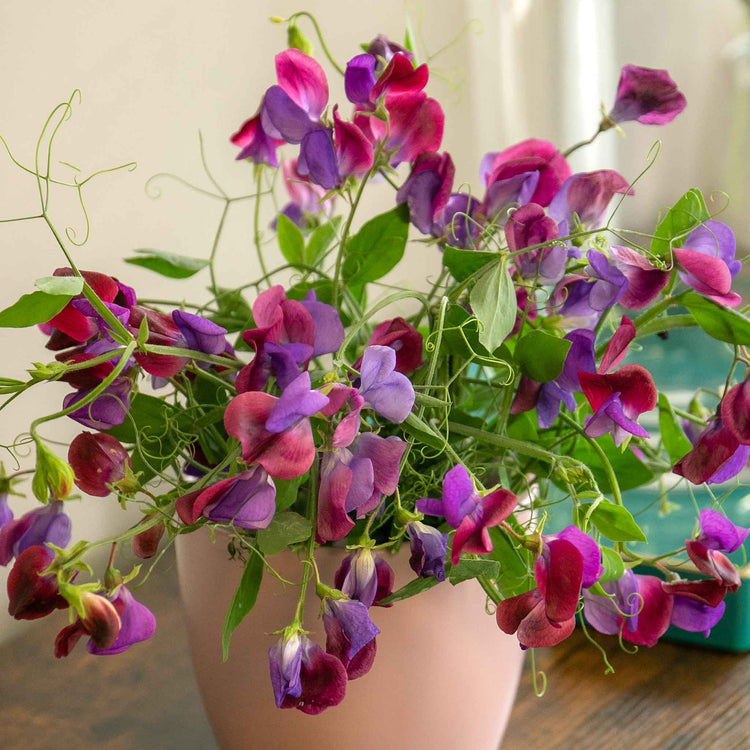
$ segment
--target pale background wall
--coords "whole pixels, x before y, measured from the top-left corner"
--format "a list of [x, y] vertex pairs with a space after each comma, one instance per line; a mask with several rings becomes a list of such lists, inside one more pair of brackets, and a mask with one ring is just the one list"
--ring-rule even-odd
[[[265, 20], [272, 15], [287, 15], [301, 8], [300, 0], [211, 0], [134, 0], [104, 3], [90, 0], [63, 3], [41, 0], [35, 3], [5, 3], [0, 20], [0, 131], [22, 163], [31, 163], [37, 134], [51, 108], [78, 86], [84, 97], [59, 139], [57, 156], [87, 172], [133, 160], [139, 163], [135, 172], [105, 176], [86, 194], [92, 238], [74, 253], [81, 268], [107, 271], [134, 285], [142, 296], [184, 297], [199, 294], [206, 282], [200, 275], [186, 282], [169, 282], [120, 261], [135, 247], [149, 247], [206, 257], [221, 207], [165, 182], [163, 198], [152, 202], [142, 191], [145, 179], [166, 170], [205, 184], [198, 156], [197, 129], [203, 130], [209, 162], [229, 194], [251, 192], [251, 169], [235, 162], [228, 136], [255, 109], [264, 89], [273, 82], [273, 55], [285, 46], [285, 32]], [[628, 62], [669, 69], [689, 100], [688, 111], [667, 129], [628, 127], [625, 141], [610, 133], [589, 153], [575, 157], [575, 168], [614, 167], [630, 178], [640, 171], [652, 141], [663, 136], [666, 142], [656, 170], [639, 189], [640, 205], [651, 206], [649, 217], [629, 210], [629, 220], [649, 230], [656, 207], [671, 204], [684, 189], [695, 184], [708, 191], [724, 187], [745, 195], [733, 203], [729, 215], [737, 230], [750, 230], [745, 204], [748, 195], [747, 140], [748, 89], [736, 88], [736, 77], [723, 49], [742, 32], [745, 18], [740, 0], [446, 0], [424, 0], [421, 6], [410, 2], [414, 23], [429, 52], [436, 52], [473, 18], [478, 18], [434, 64], [430, 92], [444, 104], [447, 125], [444, 146], [456, 160], [458, 181], [470, 182], [478, 190], [477, 168], [481, 155], [533, 135], [567, 145], [589, 135], [597, 125], [599, 101], [611, 103], [620, 66]], [[320, 0], [303, 4], [320, 18], [334, 56], [343, 63], [379, 31], [402, 38], [402, 0], [345, 3]], [[3, 261], [0, 307], [5, 307], [64, 261], [45, 227], [38, 223], [0, 224], [0, 249]], [[221, 251], [219, 283], [251, 278], [256, 270], [249, 236], [250, 216], [240, 205], [232, 211]], [[58, 409], [66, 387], [45, 385], [0, 414], [0, 443], [11, 443], [33, 415]], [[35, 212], [35, 185], [0, 155], [0, 219]], [[90, 538], [119, 529], [125, 520], [115, 505], [102, 499], [70, 504], [76, 538]], [[25, 362], [50, 359], [35, 332], [0, 330], [3, 357], [0, 375], [23, 378]], [[82, 228], [82, 216], [72, 201], [60, 199], [53, 211], [59, 227]], [[395, 279], [423, 278], [426, 262], [418, 246]], [[67, 421], [44, 434], [70, 440], [78, 427]], [[393, 195], [387, 188], [371, 210], [387, 208]], [[0, 615], [0, 638], [10, 630], [10, 619]], [[342, 101], [341, 86], [336, 84], [331, 99]], [[4, 575], [0, 570], [0, 604], [4, 601]], [[16, 512], [32, 506], [15, 501]], [[60, 166], [61, 177], [73, 174]]]

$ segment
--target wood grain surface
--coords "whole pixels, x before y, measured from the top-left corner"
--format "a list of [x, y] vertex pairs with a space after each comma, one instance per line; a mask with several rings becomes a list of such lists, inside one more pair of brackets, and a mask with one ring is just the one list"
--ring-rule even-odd
[[[211, 750], [216, 748], [192, 674], [173, 563], [166, 560], [138, 596], [155, 614], [159, 625], [155, 639], [114, 658], [88, 655], [82, 642], [67, 660], [55, 660], [52, 653], [55, 633], [67, 622], [62, 612], [30, 624], [24, 635], [0, 648], [0, 749], [5, 750], [48, 748], [103, 748], [107, 750]], [[561, 646], [537, 652], [537, 668], [545, 671], [548, 679], [547, 695], [539, 699], [534, 696], [528, 662], [503, 748], [511, 750], [623, 747], [638, 750], [745, 750], [750, 747], [750, 655], [724, 654], [666, 642], [634, 656], [620, 652], [615, 639], [603, 639], [616, 674], [605, 676], [597, 653], [578, 631]]]

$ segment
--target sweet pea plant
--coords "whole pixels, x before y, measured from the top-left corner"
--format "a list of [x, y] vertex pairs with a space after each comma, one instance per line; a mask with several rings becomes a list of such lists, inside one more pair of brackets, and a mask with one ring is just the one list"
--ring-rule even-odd
[[[117, 570], [118, 548], [127, 543], [137, 558], [157, 560], [176, 537], [209, 527], [245, 569], [227, 616], [223, 639], [226, 656], [231, 634], [256, 601], [263, 575], [277, 576], [273, 555], [288, 548], [300, 556], [299, 603], [269, 643], [270, 676], [276, 705], [315, 714], [343, 700], [348, 681], [365, 675], [375, 660], [378, 630], [368, 608], [395, 605], [432, 587], [477, 579], [501, 631], [516, 635], [523, 650], [557, 645], [579, 625], [636, 645], [653, 646], [670, 625], [707, 634], [723, 615], [725, 595], [740, 586], [739, 574], [725, 555], [739, 549], [748, 533], [722, 514], [720, 499], [697, 515], [683, 547], [653, 559], [628, 545], [646, 537], [623, 502], [622, 490], [663, 478], [695, 485], [727, 482], [744, 470], [750, 453], [750, 323], [731, 284], [740, 269], [732, 230], [712, 216], [700, 191], [692, 189], [658, 219], [651, 235], [615, 228], [611, 203], [632, 200], [634, 180], [609, 169], [573, 174], [566, 159], [574, 150], [628, 121], [663, 126], [684, 110], [685, 100], [666, 71], [625, 66], [613, 102], [593, 137], [563, 152], [547, 141], [530, 139], [486, 155], [479, 166], [483, 195], [453, 191], [454, 164], [441, 147], [445, 117], [439, 103], [425, 92], [430, 73], [410, 49], [378, 36], [342, 68], [332, 59], [318, 31], [327, 62], [343, 79], [348, 105], [330, 105], [326, 73], [298, 27], [299, 13], [287, 20], [290, 47], [276, 56], [277, 81], [264, 94], [256, 113], [230, 137], [256, 189], [249, 195], [229, 197], [216, 182], [200, 191], [225, 206], [210, 256], [204, 260], [146, 250], [127, 261], [176, 280], [209, 269], [208, 297], [203, 303], [148, 301], [105, 270], [79, 271], [69, 251], [75, 236], [63, 237], [49, 217], [49, 200], [56, 189], [81, 192], [88, 181], [51, 176], [54, 136], [72, 111], [73, 98], [56, 108], [42, 131], [33, 168], [7, 155], [39, 184], [40, 210], [17, 220], [45, 222], [67, 262], [0, 315], [2, 326], [38, 326], [55, 361], [33, 366], [28, 381], [1, 380], [8, 401], [54, 380], [70, 387], [58, 412], [35, 419], [25, 440], [35, 450], [36, 466], [0, 478], [0, 564], [11, 566], [8, 582], [10, 615], [31, 620], [67, 609], [68, 621], [53, 644], [56, 657], [67, 656], [83, 636], [92, 654], [116, 654], [155, 634], [155, 619], [130, 591], [143, 572]], [[645, 367], [623, 361], [640, 340], [687, 326], [725, 343], [732, 363], [723, 385], [681, 411], [670, 404]], [[214, 265], [227, 210], [236, 201], [254, 201], [254, 240], [261, 276], [232, 287], [219, 286]], [[73, 490], [139, 507], [143, 518], [112, 540], [73, 543], [65, 505]], [[421, 290], [392, 287], [380, 280], [402, 260], [410, 234], [428, 280]], [[63, 461], [50, 448], [42, 427], [65, 416], [83, 426]], [[348, 550], [334, 580], [321, 580], [314, 557], [321, 544]], [[39, 507], [15, 519], [7, 501], [29, 473]], [[367, 190], [392, 191], [394, 208], [363, 223], [359, 215]], [[304, 610], [306, 590], [316, 587], [327, 641], [315, 644], [304, 627], [317, 613]], [[405, 548], [415, 579], [396, 591], [389, 556]], [[262, 202], [274, 200], [279, 179], [290, 197], [268, 229], [260, 219]], [[551, 533], [547, 508], [567, 502], [569, 525]], [[650, 436], [638, 418], [658, 407], [661, 436]], [[112, 550], [101, 576], [86, 559], [102, 545]], [[654, 574], [633, 572], [646, 562]], [[703, 577], [684, 579], [686, 568]]]

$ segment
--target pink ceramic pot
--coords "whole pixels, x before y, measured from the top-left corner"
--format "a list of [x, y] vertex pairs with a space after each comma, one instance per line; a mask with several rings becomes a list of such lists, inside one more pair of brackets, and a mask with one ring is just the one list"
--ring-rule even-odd
[[[365, 677], [349, 683], [344, 703], [312, 717], [298, 711], [276, 709], [270, 684], [267, 651], [277, 637], [270, 634], [283, 628], [293, 617], [299, 589], [281, 584], [270, 575], [265, 575], [257, 604], [235, 632], [231, 642], [229, 662], [222, 663], [221, 636], [225, 614], [241, 576], [241, 563], [230, 561], [220, 535], [212, 545], [207, 531], [177, 538], [177, 559], [193, 662], [203, 700], [221, 750], [337, 750], [345, 748], [372, 750], [408, 748], [412, 750], [497, 750], [515, 697], [523, 655], [515, 638], [502, 633], [485, 610], [485, 594], [474, 580], [453, 587], [447, 582], [389, 608], [373, 607], [369, 612], [380, 630], [374, 667]], [[268, 560], [285, 579], [300, 581], [303, 568], [293, 553], [283, 553]], [[306, 626], [317, 643], [326, 646], [317, 599], [312, 591], [306, 603]], [[330, 584], [345, 551], [324, 548], [316, 553], [322, 579]], [[390, 559], [398, 588], [413, 578], [406, 553]]]

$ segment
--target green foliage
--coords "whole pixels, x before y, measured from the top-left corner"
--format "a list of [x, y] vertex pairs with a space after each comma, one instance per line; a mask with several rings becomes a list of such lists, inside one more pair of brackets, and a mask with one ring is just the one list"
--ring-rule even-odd
[[272, 555], [282, 551], [288, 546], [308, 540], [312, 531], [312, 522], [300, 514], [290, 511], [277, 512], [270, 525], [265, 529], [258, 530], [256, 534], [257, 543], [261, 551], [266, 555]]
[[428, 578], [416, 578], [388, 596], [379, 601], [380, 605], [392, 604], [412, 597], [421, 593], [431, 588], [439, 583], [433, 576]]
[[682, 304], [688, 309], [697, 323], [704, 331], [717, 340], [740, 346], [750, 346], [750, 319], [735, 310], [722, 306], [706, 298], [693, 293], [688, 293], [682, 300]]
[[553, 380], [560, 375], [568, 352], [571, 346], [571, 342], [542, 331], [531, 331], [519, 340], [514, 351], [514, 357], [524, 375], [536, 381], [543, 383]]
[[[648, 483], [654, 479], [654, 473], [638, 459], [632, 451], [628, 450], [623, 451], [616, 447], [610, 435], [606, 435], [597, 440], [616, 476], [621, 490], [626, 491]], [[576, 458], [589, 467], [599, 488], [603, 493], [610, 494], [612, 490], [609, 479], [599, 456], [586, 441], [580, 440], [576, 446], [574, 454]]]
[[329, 221], [315, 228], [308, 240], [304, 252], [304, 260], [307, 265], [315, 267], [321, 262], [329, 248], [338, 235], [338, 230], [341, 223], [341, 217], [334, 217]]
[[309, 474], [305, 474], [301, 476], [290, 480], [274, 480], [276, 488], [276, 507], [277, 513], [291, 507], [297, 499], [299, 494], [299, 488], [307, 478]]
[[459, 282], [464, 280], [481, 269], [489, 263], [498, 259], [498, 254], [471, 250], [461, 250], [449, 246], [444, 249], [443, 258], [443, 263], [449, 270], [454, 279]]
[[480, 277], [470, 293], [470, 302], [473, 312], [482, 325], [478, 335], [479, 341], [491, 352], [498, 348], [512, 331], [515, 322], [517, 306], [514, 286], [507, 267], [507, 259], [503, 258], [498, 264], [491, 267]]
[[286, 215], [280, 213], [277, 218], [277, 238], [282, 255], [286, 259], [289, 264], [296, 266], [303, 264], [305, 257], [305, 245], [304, 238], [301, 231], [294, 222], [289, 219]]
[[47, 294], [54, 295], [66, 295], [72, 297], [81, 293], [84, 285], [84, 279], [80, 276], [52, 276], [39, 278], [35, 282], [35, 286], [41, 291]]
[[692, 446], [679, 425], [676, 416], [666, 395], [660, 392], [658, 398], [659, 420], [659, 425], [660, 433], [663, 445], [669, 456], [671, 463], [675, 463], [690, 451]]
[[176, 279], [184, 279], [192, 276], [210, 264], [208, 260], [179, 255], [165, 252], [154, 249], [137, 249], [133, 251], [143, 257], [126, 258], [124, 262], [145, 268], [166, 277]]
[[672, 248], [679, 247], [686, 236], [710, 218], [702, 192], [696, 188], [692, 188], [683, 195], [668, 212], [656, 228], [651, 245], [651, 253], [665, 260], [670, 260]]
[[216, 305], [219, 312], [208, 317], [215, 323], [223, 327], [230, 333], [241, 332], [253, 327], [252, 311], [240, 290], [217, 289]]
[[457, 565], [451, 567], [447, 574], [449, 582], [454, 586], [464, 581], [477, 578], [483, 576], [495, 579], [500, 573], [500, 565], [496, 560], [484, 558], [476, 559], [472, 559], [464, 558], [459, 561]]
[[404, 203], [391, 210], [377, 216], [364, 224], [357, 234], [352, 237], [347, 244], [343, 270], [343, 279], [351, 287], [378, 280], [395, 267], [403, 256], [408, 234], [408, 209]]
[[508, 534], [497, 527], [488, 529], [493, 546], [493, 550], [488, 557], [500, 563], [500, 573], [495, 578], [495, 582], [503, 598], [507, 598], [524, 593], [534, 588], [533, 576], [530, 572], [533, 568], [533, 554], [525, 548], [515, 546]]
[[24, 328], [47, 322], [61, 311], [73, 297], [61, 294], [51, 294], [41, 291], [37, 291], [23, 296], [12, 305], [0, 312], [0, 327], [11, 328]]
[[229, 646], [232, 634], [244, 618], [252, 609], [256, 602], [262, 579], [264, 568], [264, 559], [262, 554], [256, 551], [251, 551], [238, 587], [226, 616], [222, 636], [223, 661], [228, 659]]
[[[590, 515], [590, 519], [597, 530], [613, 541], [635, 541], [646, 542], [647, 538], [635, 521], [631, 513], [626, 508], [602, 499], [594, 508]], [[585, 515], [589, 513], [592, 504], [586, 504], [581, 506], [580, 512]]]
[[602, 565], [605, 571], [600, 579], [600, 583], [619, 580], [623, 576], [625, 571], [623, 561], [620, 555], [610, 548], [605, 547], [601, 547], [602, 561]]

